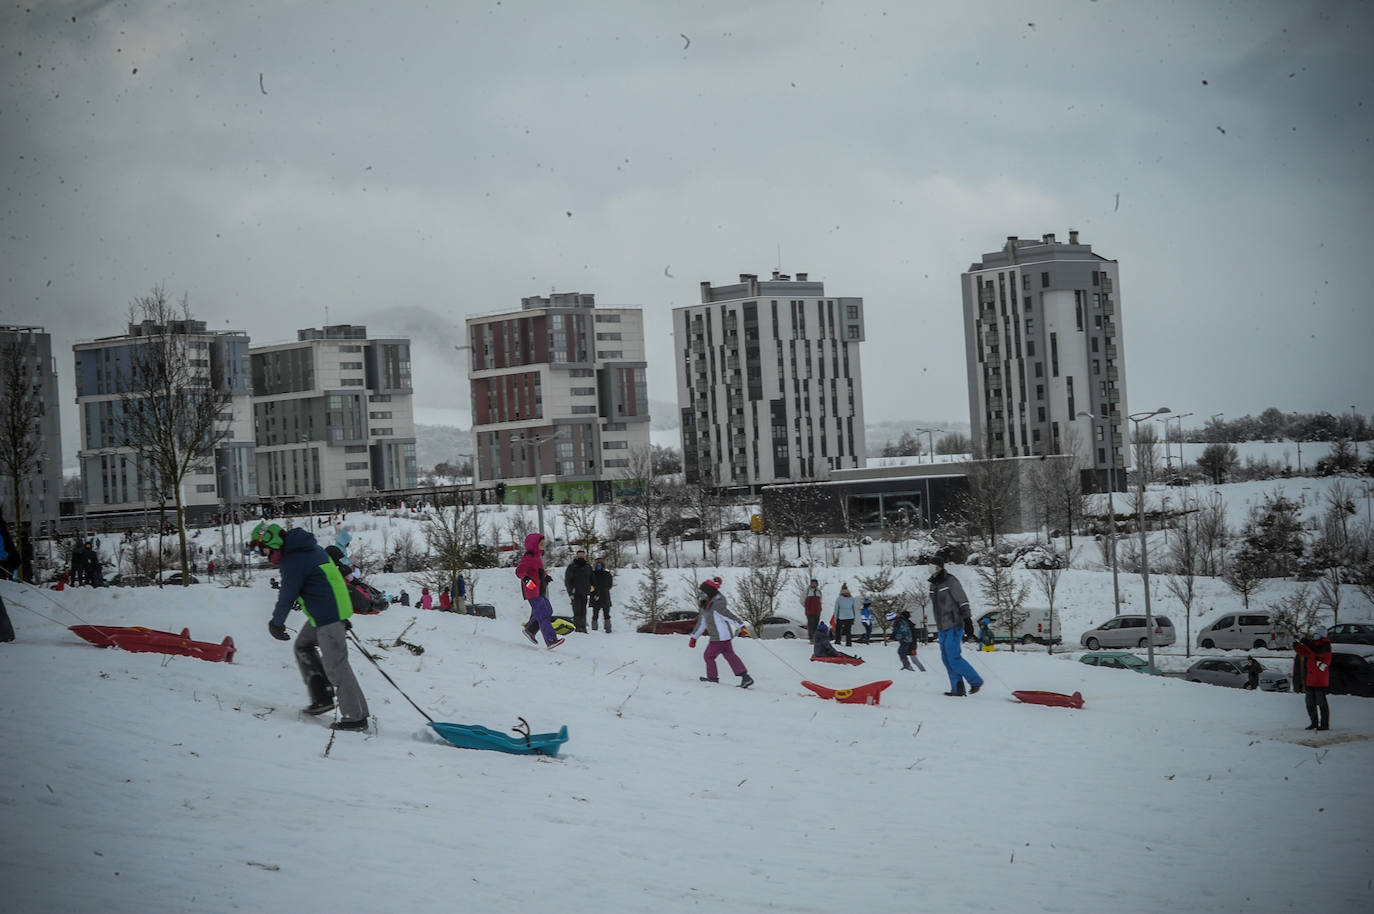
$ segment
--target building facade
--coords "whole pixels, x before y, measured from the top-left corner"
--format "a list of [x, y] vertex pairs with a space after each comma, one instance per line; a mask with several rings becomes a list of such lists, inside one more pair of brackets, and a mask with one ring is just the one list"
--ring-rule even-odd
[[[18, 427], [12, 431], [22, 449], [36, 448], [36, 460], [21, 481], [19, 493], [23, 520], [36, 535], [41, 535], [57, 521], [63, 485], [60, 411], [57, 376], [51, 346], [51, 336], [40, 326], [0, 326], [0, 416], [10, 417], [11, 397], [22, 397], [26, 408], [14, 417], [22, 419], [31, 403], [36, 414], [25, 438]], [[14, 479], [5, 475], [7, 467], [0, 462], [0, 505], [8, 522], [14, 523], [19, 514], [14, 503]]]
[[470, 368], [476, 483], [484, 491], [500, 486], [506, 500], [533, 504], [537, 475], [542, 483], [545, 501], [603, 502], [631, 473], [634, 453], [647, 453], [650, 444], [643, 313], [642, 308], [596, 306], [593, 294], [559, 293], [523, 298], [520, 310], [466, 319], [471, 356]]
[[250, 353], [253, 426], [257, 480], [260, 498], [295, 503], [334, 504], [376, 491], [413, 488], [417, 483], [409, 339], [400, 338], [370, 339], [365, 326], [344, 324], [299, 330], [295, 342], [254, 347]]
[[[74, 344], [76, 399], [79, 412], [80, 444], [78, 454], [81, 470], [84, 512], [93, 529], [123, 514], [126, 519], [158, 507], [157, 484], [151, 473], [143, 468], [134, 448], [125, 443], [123, 417], [126, 401], [142, 395], [130, 382], [137, 351], [149, 335], [162, 334], [167, 327], [146, 322], [130, 325], [127, 334]], [[180, 320], [169, 325], [189, 363], [191, 381], [228, 393], [231, 408], [220, 416], [226, 433], [215, 449], [213, 458], [194, 464], [183, 481], [182, 500], [189, 521], [204, 521], [223, 508], [257, 500], [248, 376], [249, 336], [238, 331], [208, 331], [204, 321]]]
[[1010, 236], [1002, 250], [984, 254], [961, 278], [972, 442], [977, 454], [991, 458], [1059, 454], [1075, 454], [1087, 482], [1098, 491], [1110, 482], [1120, 489], [1125, 486], [1126, 416], [1125, 362], [1120, 313], [1118, 263], [1098, 255], [1071, 230], [1067, 244], [1046, 233], [1039, 242]]
[[771, 280], [761, 280], [754, 274], [740, 274], [738, 283], [716, 286], [701, 282], [701, 304], [673, 309], [673, 330], [683, 461], [686, 480], [724, 490], [753, 491], [766, 484], [826, 479], [832, 471], [864, 466], [865, 439], [859, 347], [865, 338], [862, 298], [826, 296], [823, 284], [799, 272], [795, 278], [775, 271]]

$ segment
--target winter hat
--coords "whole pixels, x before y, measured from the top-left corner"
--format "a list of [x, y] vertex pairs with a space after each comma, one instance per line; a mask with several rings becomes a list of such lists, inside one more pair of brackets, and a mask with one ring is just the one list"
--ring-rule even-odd
[[850, 591], [848, 587], [847, 582], [842, 584], [841, 589], [841, 595], [850, 595]]
[[1325, 625], [1318, 625], [1314, 630], [1313, 635], [1318, 639], [1325, 639], [1328, 635], [1328, 631]]
[[863, 606], [871, 606], [872, 602], [870, 598], [865, 597], [863, 600]]
[[719, 591], [719, 583], [714, 579], [707, 579], [701, 583], [700, 587], [703, 591], [707, 591], [711, 593], [715, 593]]
[[895, 612], [889, 612], [886, 617], [886, 621], [894, 621], [898, 618], [898, 614]]

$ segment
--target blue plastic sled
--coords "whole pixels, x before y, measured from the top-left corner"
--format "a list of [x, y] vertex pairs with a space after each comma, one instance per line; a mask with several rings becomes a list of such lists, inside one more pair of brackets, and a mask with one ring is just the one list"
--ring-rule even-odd
[[568, 740], [568, 731], [565, 724], [558, 733], [535, 733], [526, 735], [522, 733], [513, 736], [478, 725], [465, 725], [442, 722], [430, 722], [430, 726], [447, 741], [461, 748], [499, 751], [514, 754], [541, 754], [556, 758], [560, 745]]

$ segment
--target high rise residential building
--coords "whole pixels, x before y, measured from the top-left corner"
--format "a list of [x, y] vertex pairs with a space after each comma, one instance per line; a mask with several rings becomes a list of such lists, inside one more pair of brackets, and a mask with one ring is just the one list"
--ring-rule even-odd
[[643, 312], [640, 307], [596, 306], [593, 294], [559, 293], [523, 298], [520, 310], [470, 318], [465, 323], [472, 357], [469, 372], [477, 483], [483, 490], [502, 485], [506, 500], [533, 503], [537, 474], [547, 501], [606, 501], [616, 484], [630, 478], [635, 452], [647, 454], [650, 443]]
[[865, 340], [862, 298], [826, 296], [823, 284], [799, 272], [795, 278], [775, 271], [769, 281], [752, 274], [740, 274], [738, 283], [716, 286], [701, 282], [701, 304], [673, 309], [675, 359], [685, 480], [722, 489], [749, 490], [771, 483], [826, 479], [832, 470], [864, 466], [865, 440], [859, 345]]
[[410, 351], [410, 341], [404, 338], [369, 338], [366, 326], [345, 324], [298, 330], [297, 341], [253, 347], [250, 352], [253, 423], [258, 487], [261, 498], [332, 503], [374, 492], [411, 488], [417, 484]]
[[[22, 397], [25, 405], [33, 404], [36, 415], [25, 439], [21, 429], [14, 429], [15, 443], [27, 450], [26, 441], [36, 447], [36, 458], [29, 471], [21, 481], [19, 493], [22, 511], [17, 513], [14, 501], [14, 479], [5, 475], [8, 467], [0, 461], [0, 505], [8, 522], [13, 523], [21, 512], [24, 522], [39, 536], [57, 521], [63, 485], [60, 413], [57, 376], [51, 346], [51, 336], [40, 326], [0, 326], [0, 413], [0, 417], [10, 417], [10, 398]], [[25, 409], [16, 415], [16, 419], [29, 411]]]
[[977, 452], [990, 458], [1075, 453], [1082, 471], [1100, 489], [1111, 479], [1117, 489], [1125, 485], [1125, 367], [1120, 318], [1118, 262], [1098, 255], [1071, 230], [1067, 244], [1046, 233], [1038, 242], [1010, 236], [1001, 251], [986, 253], [961, 276], [972, 441]]
[[184, 349], [194, 381], [230, 394], [230, 409], [221, 416], [226, 433], [211, 458], [193, 465], [183, 481], [182, 499], [188, 520], [203, 521], [224, 507], [257, 500], [248, 381], [249, 336], [239, 331], [208, 331], [204, 320], [177, 320], [164, 325], [148, 321], [129, 324], [128, 333], [73, 345], [80, 433], [79, 459], [82, 477], [84, 510], [88, 519], [137, 514], [158, 506], [157, 485], [151, 473], [143, 467], [134, 448], [126, 444], [122, 419], [127, 400], [147, 395], [130, 384], [138, 351], [148, 337], [169, 333], [179, 338], [178, 347]]

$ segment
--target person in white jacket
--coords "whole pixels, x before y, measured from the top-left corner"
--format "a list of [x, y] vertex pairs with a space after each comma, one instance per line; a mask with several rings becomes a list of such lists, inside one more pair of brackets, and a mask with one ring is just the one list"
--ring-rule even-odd
[[689, 641], [689, 647], [695, 648], [697, 639], [704, 633], [708, 635], [710, 642], [704, 653], [707, 675], [699, 678], [705, 682], [718, 682], [716, 656], [723, 655], [733, 672], [740, 677], [740, 688], [748, 688], [755, 683], [744, 664], [733, 651], [733, 634], [744, 622], [727, 609], [725, 596], [720, 593], [718, 581], [706, 580], [700, 586], [698, 596], [700, 608], [697, 622]]

